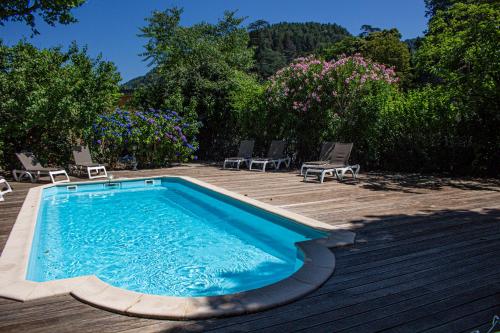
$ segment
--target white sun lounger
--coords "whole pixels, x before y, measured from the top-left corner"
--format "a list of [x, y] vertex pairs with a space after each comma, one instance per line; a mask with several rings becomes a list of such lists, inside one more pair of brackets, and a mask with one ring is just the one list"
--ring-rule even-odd
[[236, 157], [230, 157], [225, 159], [223, 165], [223, 169], [226, 169], [227, 164], [232, 165], [236, 165], [236, 169], [240, 169], [240, 164], [244, 162], [248, 169], [248, 167], [253, 154], [254, 144], [255, 140], [245, 140], [240, 143], [239, 151]]
[[335, 143], [336, 142], [324, 142], [322, 145], [318, 161], [312, 161], [304, 162], [301, 167], [300, 174], [301, 176], [304, 175], [304, 170], [307, 170], [307, 168], [328, 164], [329, 163], [334, 149]]
[[100, 178], [107, 178], [107, 173], [106, 169], [104, 165], [98, 163], [94, 163], [90, 154], [88, 147], [84, 146], [75, 146], [73, 149], [73, 156], [75, 161], [75, 165], [73, 166], [78, 173], [82, 173], [82, 171], [86, 171], [89, 179]]
[[352, 148], [353, 144], [351, 143], [336, 143], [329, 163], [327, 164], [310, 167], [306, 170], [304, 177], [304, 181], [306, 181], [308, 176], [316, 176], [322, 184], [326, 175], [335, 175], [338, 180], [343, 180], [344, 176], [347, 172], [351, 172], [354, 179], [356, 179], [360, 169], [360, 164], [353, 165], [349, 165], [348, 162]]
[[[12, 171], [14, 179], [19, 182], [25, 177], [29, 178], [31, 182], [37, 182], [41, 176], [48, 175], [53, 183], [66, 182], [70, 181], [69, 177], [64, 169], [58, 168], [51, 168], [43, 167], [38, 161], [34, 155], [30, 152], [24, 152], [22, 153], [16, 153], [16, 155], [23, 166], [24, 170], [19, 170], [15, 169]], [[63, 175], [64, 179], [57, 181], [55, 177]]]
[[[273, 166], [276, 170], [280, 168], [281, 164], [284, 163], [288, 169], [289, 165], [290, 167], [291, 158], [284, 155], [285, 141], [275, 140], [271, 143], [267, 157], [261, 158], [255, 158], [251, 159], [249, 170], [259, 170], [265, 172], [267, 165]], [[257, 169], [253, 168], [253, 165], [261, 165], [261, 168]]]

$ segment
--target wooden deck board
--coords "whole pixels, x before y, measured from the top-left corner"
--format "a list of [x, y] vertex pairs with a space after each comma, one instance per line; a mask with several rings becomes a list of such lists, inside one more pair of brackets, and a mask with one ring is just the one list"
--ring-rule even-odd
[[[336, 249], [337, 265], [336, 272], [320, 289], [294, 303], [259, 313], [229, 318], [180, 322], [143, 319], [123, 316], [91, 307], [68, 296], [55, 297], [23, 303], [0, 298], [0, 332], [98, 332], [251, 331], [286, 332], [301, 330], [315, 332], [355, 331], [371, 332], [377, 330], [400, 332], [430, 331], [434, 332], [463, 331], [488, 328], [494, 314], [500, 313], [500, 181], [487, 179], [455, 179], [413, 175], [379, 174], [363, 174], [359, 183], [328, 181], [323, 184], [304, 182], [296, 172], [272, 172], [224, 171], [212, 166], [179, 166], [169, 169], [111, 172], [117, 177], [136, 177], [162, 175], [187, 175], [277, 206], [332, 224], [338, 225], [357, 232], [357, 244], [352, 247]], [[0, 250], [4, 246], [28, 190], [35, 185], [28, 183], [12, 183], [14, 189], [0, 205]]]

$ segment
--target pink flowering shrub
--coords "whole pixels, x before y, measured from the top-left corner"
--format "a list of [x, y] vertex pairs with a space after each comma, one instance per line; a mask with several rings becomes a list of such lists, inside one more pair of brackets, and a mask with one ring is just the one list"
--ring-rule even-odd
[[278, 131], [274, 136], [286, 137], [290, 140], [296, 142], [299, 153], [299, 159], [313, 157], [307, 155], [306, 151], [314, 151], [314, 147], [318, 147], [320, 142], [325, 140], [344, 141], [354, 141], [353, 137], [360, 135], [377, 121], [379, 101], [373, 101], [378, 98], [383, 100], [388, 93], [396, 91], [398, 79], [394, 69], [374, 62], [359, 55], [353, 55], [330, 61], [321, 60], [311, 56], [296, 59], [293, 63], [277, 72], [270, 80], [266, 93], [269, 113], [274, 124], [282, 124], [282, 126], [275, 126]]
[[368, 93], [377, 85], [392, 85], [399, 82], [394, 69], [364, 58], [359, 54], [352, 56], [344, 57], [336, 61], [326, 61], [317, 59], [311, 56], [297, 59], [289, 66], [280, 70], [272, 77], [268, 90], [268, 101], [285, 106], [290, 106], [291, 110], [302, 112], [320, 109], [333, 108], [334, 113], [340, 114], [347, 111], [352, 106], [354, 101], [362, 95]]

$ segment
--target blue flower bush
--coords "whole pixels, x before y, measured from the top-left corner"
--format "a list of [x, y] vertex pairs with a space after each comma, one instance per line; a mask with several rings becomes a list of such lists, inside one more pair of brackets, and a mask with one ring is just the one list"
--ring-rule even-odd
[[196, 154], [198, 147], [196, 137], [199, 127], [199, 123], [189, 116], [182, 117], [177, 112], [169, 110], [159, 110], [151, 109], [143, 111], [129, 111], [117, 109], [112, 112], [99, 115], [93, 126], [94, 143], [99, 153], [107, 159], [110, 164], [114, 164], [121, 156], [134, 154], [140, 166], [153, 167], [164, 166], [171, 162], [184, 162], [190, 160], [197, 159]]

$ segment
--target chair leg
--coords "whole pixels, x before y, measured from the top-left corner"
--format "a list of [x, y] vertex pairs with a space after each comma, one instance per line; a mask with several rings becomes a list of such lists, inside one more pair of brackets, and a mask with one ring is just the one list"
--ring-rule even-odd
[[326, 171], [322, 171], [321, 173], [320, 180], [321, 185], [324, 181], [324, 179], [326, 172]]
[[358, 164], [353, 167], [355, 170], [353, 174], [353, 178], [356, 180], [360, 170], [360, 165]]
[[303, 176], [304, 172], [303, 171], [305, 166], [304, 163], [301, 167], [300, 171], [300, 175]]
[[269, 162], [265, 161], [263, 164], [262, 172], [265, 172], [267, 163]]
[[240, 168], [240, 164], [241, 162], [239, 159], [237, 162], [237, 170], [241, 169]]
[[18, 175], [18, 170], [14, 169], [13, 170], [12, 172], [14, 180], [18, 182], [20, 181]]
[[338, 178], [339, 179], [337, 180], [342, 181], [347, 170], [345, 169], [347, 168], [342, 168], [337, 172]]

